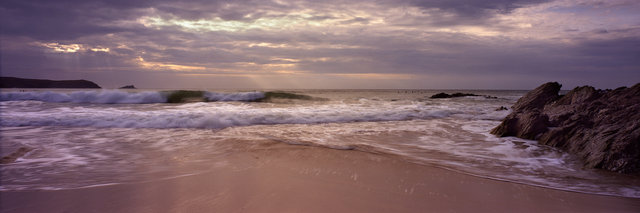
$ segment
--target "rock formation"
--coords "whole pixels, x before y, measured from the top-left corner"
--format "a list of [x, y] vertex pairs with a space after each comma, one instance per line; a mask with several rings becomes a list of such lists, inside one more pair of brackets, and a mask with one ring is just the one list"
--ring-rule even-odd
[[125, 85], [127, 86], [123, 86], [118, 89], [135, 89], [137, 88], [133, 85]]
[[562, 86], [554, 81], [542, 85], [520, 98], [512, 108], [512, 113], [507, 116], [500, 125], [493, 129], [491, 133], [500, 136], [514, 136], [522, 138], [538, 140], [542, 144], [556, 147], [576, 155], [584, 160], [585, 167], [594, 168], [599, 168], [622, 173], [640, 173], [640, 83], [630, 88], [623, 87], [613, 90], [597, 90], [589, 86], [577, 87], [563, 96], [557, 94]]
[[0, 88], [101, 88], [95, 83], [90, 81], [84, 80], [64, 80], [58, 81], [52, 80], [34, 79], [30, 79], [10, 77], [0, 77]]
[[460, 97], [471, 96], [479, 96], [474, 94], [458, 93], [449, 94], [445, 93], [439, 93], [430, 97], [431, 99], [448, 98]]
[[[430, 98], [433, 99], [452, 98], [462, 97], [471, 96], [480, 96], [480, 95], [469, 93], [459, 93], [460, 92], [451, 94], [443, 93], [439, 93], [431, 96]], [[486, 95], [482, 97], [489, 98], [496, 98], [498, 97], [488, 96]]]

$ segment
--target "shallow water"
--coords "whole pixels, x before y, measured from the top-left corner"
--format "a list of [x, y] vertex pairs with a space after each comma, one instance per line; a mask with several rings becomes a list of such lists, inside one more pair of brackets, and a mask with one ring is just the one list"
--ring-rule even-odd
[[[291, 92], [322, 98], [314, 100], [279, 99], [268, 102], [246, 102], [262, 95], [253, 91], [209, 91], [208, 95], [215, 94], [217, 102], [203, 102], [176, 104], [164, 104], [158, 91], [137, 91], [131, 92], [90, 90], [86, 91], [61, 91], [3, 92], [0, 104], [1, 145], [3, 156], [21, 146], [35, 149], [13, 163], [4, 165], [0, 170], [2, 177], [1, 190], [53, 190], [142, 181], [160, 177], [167, 178], [204, 172], [224, 162], [224, 156], [236, 152], [248, 152], [258, 149], [269, 149], [271, 144], [282, 143], [369, 152], [384, 154], [417, 163], [440, 167], [482, 177], [572, 191], [640, 198], [640, 184], [634, 177], [580, 168], [581, 164], [571, 156], [549, 147], [539, 145], [535, 142], [511, 137], [498, 138], [488, 133], [510, 111], [494, 111], [501, 106], [510, 106], [525, 92], [521, 91], [461, 91], [493, 96], [498, 98], [468, 97], [449, 99], [427, 99], [438, 91], [408, 90], [300, 90]], [[157, 101], [134, 101], [138, 99], [155, 100], [147, 97], [160, 97]]]

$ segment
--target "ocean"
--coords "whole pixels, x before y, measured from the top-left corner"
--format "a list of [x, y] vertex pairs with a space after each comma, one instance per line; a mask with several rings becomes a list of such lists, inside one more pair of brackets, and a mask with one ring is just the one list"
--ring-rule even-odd
[[[478, 177], [562, 190], [594, 194], [640, 198], [640, 183], [637, 177], [591, 169], [582, 168], [582, 163], [573, 156], [551, 147], [540, 145], [535, 141], [509, 137], [499, 138], [488, 133], [511, 111], [496, 109], [513, 105], [527, 91], [463, 90], [458, 91], [422, 90], [288, 90], [273, 92], [246, 90], [175, 91], [163, 90], [34, 90], [11, 89], [0, 92], [0, 151], [3, 157], [21, 147], [27, 147], [30, 151], [12, 163], [4, 164], [0, 167], [0, 191], [47, 190], [59, 190], [151, 181], [200, 174], [225, 163], [224, 157], [234, 153], [270, 149], [274, 143], [379, 154], [418, 164], [433, 166]], [[428, 99], [438, 92], [453, 92], [473, 93], [481, 96], [440, 99]]]

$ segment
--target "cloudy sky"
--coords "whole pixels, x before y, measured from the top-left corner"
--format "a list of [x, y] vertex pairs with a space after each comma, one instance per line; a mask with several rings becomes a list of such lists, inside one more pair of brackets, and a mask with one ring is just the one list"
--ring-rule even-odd
[[587, 84], [602, 88], [629, 86], [640, 82], [640, 0], [334, 0], [297, 1], [279, 0], [144, 0], [1, 0], [0, 5], [0, 76], [57, 79], [89, 79], [108, 89], [134, 83], [139, 88], [326, 88], [529, 89], [548, 81], [560, 81], [567, 89]]

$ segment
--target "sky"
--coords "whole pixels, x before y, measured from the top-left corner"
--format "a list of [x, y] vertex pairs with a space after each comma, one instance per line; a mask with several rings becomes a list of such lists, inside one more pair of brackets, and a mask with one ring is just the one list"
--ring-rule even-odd
[[93, 81], [107, 89], [132, 84], [139, 88], [235, 88], [302, 89], [531, 89], [545, 82], [558, 81], [567, 89], [589, 84], [599, 88], [615, 88], [640, 83], [640, 0], [334, 0], [297, 1], [279, 0], [55, 0], [1, 0], [0, 8], [0, 76], [48, 79], [85, 79]]

